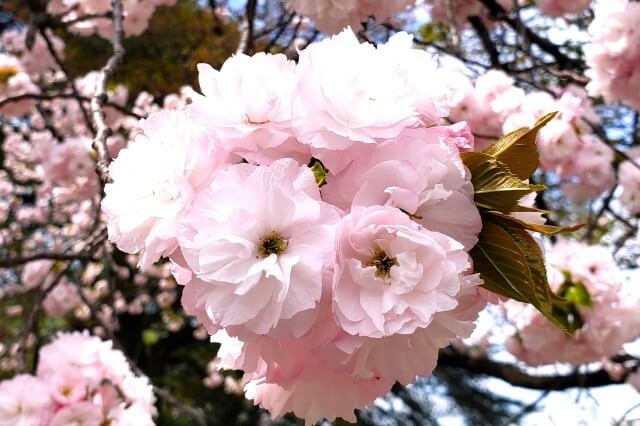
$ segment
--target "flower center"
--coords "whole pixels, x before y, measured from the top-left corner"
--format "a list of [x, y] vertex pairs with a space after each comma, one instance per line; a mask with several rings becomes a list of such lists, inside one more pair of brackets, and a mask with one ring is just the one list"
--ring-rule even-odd
[[283, 253], [288, 246], [288, 240], [281, 236], [278, 232], [274, 230], [267, 234], [262, 237], [259, 242], [258, 247], [258, 251], [259, 257], [266, 258], [272, 254], [279, 255]]
[[68, 386], [64, 386], [61, 390], [61, 394], [65, 397], [70, 397], [72, 393], [72, 389]]
[[20, 72], [20, 69], [14, 66], [6, 66], [8, 67], [4, 67], [0, 68], [0, 83], [5, 84], [7, 84], [8, 80], [12, 77], [16, 75]]
[[373, 266], [377, 269], [375, 275], [380, 278], [385, 279], [389, 279], [391, 270], [393, 266], [398, 266], [399, 264], [396, 257], [389, 257], [385, 251], [379, 248], [376, 248], [373, 255], [370, 260], [366, 264], [366, 266]]

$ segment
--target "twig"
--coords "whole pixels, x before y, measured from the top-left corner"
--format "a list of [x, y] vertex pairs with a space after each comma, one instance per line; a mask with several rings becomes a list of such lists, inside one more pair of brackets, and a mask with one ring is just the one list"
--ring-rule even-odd
[[467, 19], [476, 32], [481, 41], [485, 51], [488, 53], [491, 65], [494, 68], [501, 69], [508, 72], [508, 67], [500, 62], [499, 53], [491, 38], [488, 30], [482, 21], [478, 16], [472, 16]]
[[91, 100], [91, 112], [96, 129], [96, 133], [92, 146], [97, 155], [96, 166], [96, 170], [105, 184], [110, 181], [108, 170], [110, 159], [107, 148], [106, 140], [111, 135], [112, 131], [105, 122], [105, 116], [103, 108], [107, 100], [107, 86], [108, 80], [112, 77], [123, 58], [125, 51], [122, 42], [124, 33], [123, 24], [123, 13], [121, 0], [112, 0], [114, 34], [112, 42], [113, 46], [113, 54], [101, 70], [96, 83], [96, 89], [93, 97]]
[[245, 16], [242, 25], [242, 29], [239, 44], [235, 54], [248, 54], [252, 51], [254, 42], [254, 33], [255, 17], [257, 5], [257, 0], [248, 0], [245, 12]]
[[598, 223], [600, 219], [604, 213], [608, 208], [612, 200], [617, 188], [616, 184], [609, 192], [604, 199], [601, 207], [598, 212], [595, 216], [590, 222], [589, 226], [586, 233], [585, 232], [584, 240], [589, 241], [592, 237], [597, 227]]
[[[84, 102], [90, 102], [91, 98], [84, 96], [71, 93], [42, 94], [34, 93], [25, 93], [0, 100], [0, 108], [5, 105], [23, 100], [32, 100], [51, 101], [57, 99], [75, 99]], [[119, 104], [107, 100], [104, 105], [112, 108], [126, 115], [128, 115], [138, 119], [144, 118], [144, 117]]]
[[96, 261], [96, 259], [86, 253], [77, 253], [73, 254], [61, 253], [40, 253], [32, 255], [2, 259], [0, 259], [0, 268], [9, 268], [19, 266], [33, 261], [42, 260], [69, 261], [79, 260], [86, 261]]
[[46, 31], [43, 27], [40, 27], [39, 31], [47, 46], [49, 52], [60, 69], [63, 73], [72, 92], [77, 100], [79, 108], [87, 125], [87, 126], [92, 133], [94, 131], [88, 112], [80, 99], [80, 94], [72, 77], [64, 62], [56, 50], [54, 45]]
[[554, 58], [562, 68], [570, 68], [580, 70], [584, 69], [584, 64], [579, 60], [571, 58], [560, 50], [559, 46], [553, 43], [549, 40], [539, 35], [524, 24], [519, 17], [512, 17], [504, 7], [495, 0], [479, 0], [489, 11], [491, 15], [494, 19], [503, 20], [518, 33], [522, 35], [526, 42], [531, 42], [537, 45], [544, 51], [554, 57]]

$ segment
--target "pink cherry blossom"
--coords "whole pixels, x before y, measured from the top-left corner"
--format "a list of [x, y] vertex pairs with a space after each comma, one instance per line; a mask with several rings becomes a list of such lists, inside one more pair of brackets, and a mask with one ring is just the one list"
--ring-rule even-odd
[[330, 259], [333, 246], [333, 225], [338, 219], [337, 209], [321, 201], [314, 176], [306, 166], [300, 167], [294, 160], [285, 159], [274, 162], [269, 166], [233, 165], [219, 171], [209, 188], [200, 194], [184, 223], [185, 230], [181, 232], [180, 245], [186, 261], [196, 277], [187, 285], [183, 294], [183, 304], [187, 312], [198, 315], [201, 322], [248, 331], [258, 334], [276, 333], [279, 325], [287, 321], [285, 334], [299, 335], [306, 331], [303, 321], [296, 320], [296, 315], [314, 309], [321, 296], [323, 265]]
[[229, 153], [221, 147], [215, 135], [193, 122], [184, 111], [164, 111], [151, 116], [140, 124], [144, 134], [138, 135], [133, 143], [119, 154], [109, 167], [113, 182], [105, 186], [105, 196], [102, 207], [108, 221], [110, 239], [122, 250], [129, 253], [143, 253], [139, 264], [147, 266], [158, 260], [161, 255], [168, 255], [176, 249], [180, 218], [185, 216], [189, 210], [197, 190], [206, 186], [210, 181], [214, 171], [229, 160]]
[[397, 138], [377, 145], [368, 155], [364, 155], [338, 175], [328, 179], [328, 183], [323, 189], [323, 198], [346, 211], [351, 206], [393, 205], [411, 215], [414, 220], [429, 230], [440, 232], [455, 239], [470, 249], [476, 244], [481, 228], [481, 220], [473, 199], [473, 188], [470, 181], [470, 175], [461, 162], [457, 148], [450, 147], [457, 142], [446, 137], [448, 130], [436, 127], [425, 129], [407, 130]]
[[460, 290], [455, 296], [457, 304], [452, 310], [437, 312], [427, 327], [417, 329], [414, 333], [406, 335], [398, 334], [382, 338], [370, 338], [361, 340], [351, 356], [351, 362], [354, 366], [356, 375], [365, 378], [390, 378], [406, 385], [414, 383], [417, 376], [426, 377], [432, 374], [433, 370], [436, 366], [439, 350], [460, 338], [465, 338], [470, 336], [475, 327], [474, 322], [477, 318], [480, 311], [484, 309], [492, 294], [479, 287], [483, 282], [478, 275], [467, 275], [462, 277]]
[[592, 81], [586, 86], [592, 96], [603, 96], [607, 103], [620, 102], [635, 108], [640, 108], [640, 69], [638, 65], [640, 61], [640, 4], [626, 0], [598, 1], [593, 8], [595, 17], [589, 28], [591, 39], [590, 43], [584, 47], [585, 58], [589, 68], [585, 74]]
[[83, 302], [78, 293], [76, 285], [72, 283], [64, 276], [55, 286], [53, 290], [49, 293], [43, 302], [43, 308], [47, 314], [53, 317], [61, 317], [76, 308], [83, 305]]
[[95, 169], [95, 163], [90, 156], [92, 152], [91, 141], [88, 137], [67, 139], [62, 144], [52, 138], [44, 140], [39, 146], [45, 182], [53, 187], [67, 187], [71, 194], [64, 199], [79, 199], [86, 198], [96, 193], [98, 189], [98, 179]]
[[554, 326], [533, 308], [511, 300], [505, 305], [507, 316], [514, 324], [518, 333], [507, 342], [507, 348], [519, 359], [531, 365], [539, 365], [564, 362], [578, 365], [591, 362], [596, 362], [603, 358], [612, 356], [626, 343], [638, 337], [638, 326], [640, 319], [636, 309], [638, 301], [636, 296], [620, 286], [617, 267], [609, 251], [603, 247], [591, 246], [576, 242], [560, 242], [547, 254], [549, 279], [554, 291], [559, 291], [563, 285], [582, 284], [590, 295], [592, 306], [578, 306], [578, 312], [584, 325], [570, 338]]
[[309, 148], [296, 142], [293, 136], [291, 127], [293, 95], [296, 87], [295, 76], [295, 63], [289, 60], [283, 54], [273, 55], [260, 53], [250, 57], [243, 54], [238, 54], [227, 60], [219, 71], [206, 64], [199, 64], [199, 82], [203, 95], [192, 94], [193, 103], [189, 108], [197, 119], [217, 133], [226, 148], [250, 161], [262, 164], [284, 156], [299, 158], [302, 163], [307, 163], [310, 158]]
[[[301, 142], [311, 146], [313, 155], [321, 160], [333, 173], [337, 173], [368, 146], [397, 136], [406, 128], [433, 124], [436, 117], [446, 115], [445, 95], [435, 82], [425, 85], [425, 81], [438, 79], [437, 64], [427, 52], [412, 49], [412, 37], [402, 33], [393, 36], [388, 43], [377, 48], [367, 43], [359, 43], [354, 33], [348, 29], [336, 36], [311, 45], [301, 52], [297, 69], [298, 79], [297, 96], [294, 102], [293, 126], [295, 134]], [[418, 87], [418, 79], [423, 87]]]
[[46, 384], [37, 378], [26, 374], [16, 376], [12, 379], [0, 382], [0, 426], [42, 426], [46, 425], [53, 412], [54, 407], [50, 392]]
[[376, 207], [362, 208], [354, 207], [349, 215], [342, 219], [337, 232], [336, 270], [333, 285], [333, 310], [341, 327], [349, 333], [367, 337], [381, 337], [410, 334], [430, 324], [436, 312], [453, 310], [457, 304], [455, 296], [461, 289], [460, 273], [468, 269], [470, 264], [461, 244], [442, 234], [428, 231], [415, 223], [404, 213], [392, 207]]

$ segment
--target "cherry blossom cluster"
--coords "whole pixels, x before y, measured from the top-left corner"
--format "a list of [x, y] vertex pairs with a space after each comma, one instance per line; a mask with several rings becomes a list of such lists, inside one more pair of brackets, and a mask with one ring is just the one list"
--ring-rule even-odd
[[40, 349], [36, 375], [19, 374], [12, 379], [0, 382], [0, 426], [28, 425], [49, 426], [88, 425], [154, 425], [153, 417], [156, 412], [153, 390], [148, 378], [134, 374], [122, 352], [113, 348], [111, 341], [103, 341], [86, 332], [59, 333], [53, 341]]
[[106, 185], [102, 207], [108, 223], [110, 238], [122, 251], [141, 254], [140, 266], [146, 267], [164, 256], [171, 260], [175, 279], [184, 286], [182, 301], [185, 312], [194, 315], [220, 345], [218, 367], [243, 370], [246, 395], [276, 416], [292, 411], [312, 422], [322, 417], [354, 419], [353, 409], [369, 405], [397, 381], [406, 384], [433, 372], [439, 348], [471, 332], [476, 317], [487, 301], [467, 252], [476, 244], [481, 225], [468, 170], [463, 165], [458, 151], [473, 149], [473, 137], [464, 122], [450, 127], [436, 125], [447, 113], [448, 89], [434, 59], [424, 51], [412, 49], [412, 37], [401, 32], [384, 45], [361, 44], [350, 29], [301, 51], [298, 65], [277, 54], [235, 55], [218, 70], [206, 65], [199, 65], [200, 94], [192, 94], [192, 103], [180, 111], [159, 111], [140, 123], [141, 133], [109, 166], [113, 183]]
[[591, 95], [604, 97], [606, 103], [620, 102], [636, 109], [640, 109], [640, 41], [640, 4], [633, 1], [623, 0], [599, 1], [594, 8], [595, 17], [589, 28], [591, 39], [589, 44], [584, 47], [585, 58], [589, 68], [585, 73], [591, 80], [587, 87]]
[[516, 334], [507, 341], [507, 349], [520, 360], [535, 366], [562, 362], [576, 365], [600, 361], [615, 354], [621, 349], [623, 344], [635, 340], [640, 334], [640, 316], [638, 312], [638, 297], [620, 285], [619, 270], [609, 250], [600, 246], [589, 246], [583, 243], [563, 241], [556, 244], [547, 254], [547, 271], [552, 290], [572, 302], [572, 314], [577, 324], [581, 326], [574, 336], [568, 337], [560, 330], [554, 327], [540, 314], [532, 308], [515, 301], [509, 301], [504, 305], [507, 318], [512, 321], [517, 330]]
[[[69, 31], [85, 36], [95, 34], [109, 40], [113, 35], [113, 22], [110, 18], [112, 7], [111, 0], [55, 0], [47, 2], [47, 12], [52, 15], [61, 17], [63, 23], [69, 23]], [[123, 25], [125, 36], [136, 36], [141, 34], [145, 31], [152, 16], [156, 9], [161, 6], [174, 6], [177, 0], [122, 0], [123, 12]]]
[[519, 103], [518, 108], [510, 114], [503, 126], [505, 133], [527, 125], [541, 117], [549, 110], [558, 111], [559, 116], [540, 131], [538, 142], [542, 170], [554, 171], [561, 180], [561, 189], [568, 198], [578, 203], [593, 199], [613, 187], [615, 182], [614, 161], [614, 150], [600, 139], [594, 132], [594, 126], [599, 124], [600, 120], [584, 89], [577, 86], [569, 86], [556, 92], [555, 96], [545, 92], [532, 92], [525, 95]]
[[550, 111], [559, 111], [559, 116], [541, 130], [538, 139], [542, 170], [555, 172], [560, 180], [563, 192], [575, 202], [583, 202], [596, 197], [612, 187], [615, 183], [614, 160], [614, 150], [594, 134], [594, 127], [600, 120], [585, 90], [577, 86], [569, 86], [552, 94], [540, 91], [526, 92], [515, 85], [513, 79], [501, 71], [491, 70], [472, 81], [462, 76], [452, 74], [450, 78], [455, 89], [452, 99], [452, 107], [449, 119], [456, 121], [466, 120], [476, 136], [476, 149], [482, 149], [501, 135], [526, 126], [530, 126]]
[[[33, 44], [31, 48], [27, 47], [27, 31], [23, 28], [13, 28], [2, 32], [0, 39], [3, 49], [6, 53], [15, 56], [20, 63], [20, 68], [24, 70], [32, 79], [36, 80], [46, 72], [57, 68], [56, 62], [50, 51], [45, 39], [39, 32], [34, 34]], [[60, 59], [64, 59], [64, 50], [65, 46], [64, 41], [49, 30], [46, 30], [47, 37], [51, 43], [53, 50]]]
[[380, 22], [393, 18], [416, 3], [416, 0], [386, 0], [382, 1], [370, 0], [284, 0], [287, 8], [314, 21], [317, 29], [328, 34], [334, 34], [349, 26], [358, 29], [372, 16]]

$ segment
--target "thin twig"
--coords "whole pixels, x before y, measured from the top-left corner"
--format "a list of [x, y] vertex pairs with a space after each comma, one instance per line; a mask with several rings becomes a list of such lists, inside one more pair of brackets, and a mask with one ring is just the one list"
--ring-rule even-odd
[[51, 39], [44, 28], [40, 27], [39, 31], [47, 46], [48, 51], [64, 75], [71, 90], [77, 100], [79, 108], [89, 130], [93, 133], [94, 130], [90, 119], [89, 114], [80, 98], [80, 94], [78, 90], [71, 74], [56, 49]]
[[69, 253], [57, 253], [52, 252], [48, 253], [41, 253], [25, 256], [1, 259], [0, 260], [0, 268], [9, 268], [19, 266], [33, 261], [42, 260], [67, 261], [81, 260], [84, 261], [96, 261], [99, 259], [96, 259], [84, 252], [68, 254]]
[[124, 34], [123, 23], [123, 13], [121, 0], [112, 0], [112, 5], [114, 32], [112, 43], [113, 47], [113, 53], [98, 75], [95, 92], [91, 100], [91, 111], [96, 131], [92, 146], [95, 151], [97, 156], [96, 165], [96, 169], [101, 179], [104, 183], [108, 183], [110, 179], [108, 171], [108, 167], [111, 160], [107, 148], [107, 138], [112, 134], [112, 130], [107, 125], [105, 121], [105, 114], [103, 108], [107, 101], [107, 84], [109, 80], [113, 75], [124, 56], [125, 52], [122, 42]]
[[[58, 93], [52, 94], [30, 93], [25, 93], [23, 94], [13, 96], [0, 100], [0, 108], [8, 104], [24, 100], [31, 100], [50, 101], [58, 99], [75, 99], [84, 102], [90, 102], [92, 98], [71, 93]], [[115, 109], [121, 113], [139, 119], [144, 118], [144, 117], [119, 104], [107, 100], [104, 105]]]
[[248, 0], [242, 25], [242, 29], [236, 54], [250, 54], [253, 48], [254, 40], [255, 17], [257, 5], [257, 0]]

